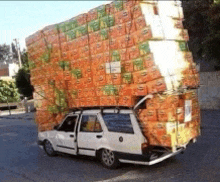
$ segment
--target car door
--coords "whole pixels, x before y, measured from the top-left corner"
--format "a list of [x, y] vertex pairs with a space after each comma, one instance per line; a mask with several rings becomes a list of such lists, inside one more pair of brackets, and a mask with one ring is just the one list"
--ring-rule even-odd
[[96, 150], [102, 141], [103, 132], [102, 127], [100, 123], [99, 118], [97, 114], [83, 114], [81, 118], [80, 126], [78, 129], [78, 138], [77, 136], [79, 154], [82, 154], [91, 156], [95, 156]]
[[76, 115], [68, 115], [64, 120], [57, 130], [57, 133], [55, 138], [56, 142], [56, 147], [58, 151], [71, 154], [75, 154], [76, 156], [77, 150], [76, 133], [76, 127], [79, 116], [80, 115], [74, 114]]
[[102, 119], [103, 119], [108, 131], [105, 135], [105, 136], [108, 140], [109, 144], [108, 144], [111, 148], [113, 150], [122, 154], [124, 153], [127, 154], [141, 154], [141, 142], [142, 138], [143, 138], [139, 128], [137, 127], [139, 126], [134, 123], [134, 118], [133, 114], [125, 113], [103, 113], [102, 115]]

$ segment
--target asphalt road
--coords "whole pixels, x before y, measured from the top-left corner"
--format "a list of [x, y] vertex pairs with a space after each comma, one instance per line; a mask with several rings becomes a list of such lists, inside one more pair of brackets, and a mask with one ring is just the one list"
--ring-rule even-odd
[[96, 159], [87, 157], [80, 157], [65, 155], [60, 155], [56, 157], [48, 157], [37, 145], [37, 133], [36, 126], [33, 119], [34, 115], [33, 113], [23, 114], [8, 116], [0, 116], [0, 181], [5, 182], [11, 182], [40, 181], [44, 182], [51, 181], [104, 181], [132, 181], [178, 182], [182, 181], [191, 182], [197, 181], [201, 182], [205, 181], [209, 182], [220, 181], [220, 111], [202, 111], [202, 134], [196, 143], [188, 147], [184, 154], [180, 154], [174, 157], [153, 166], [145, 166], [129, 164], [122, 164], [119, 169], [113, 170], [109, 170], [103, 167]]

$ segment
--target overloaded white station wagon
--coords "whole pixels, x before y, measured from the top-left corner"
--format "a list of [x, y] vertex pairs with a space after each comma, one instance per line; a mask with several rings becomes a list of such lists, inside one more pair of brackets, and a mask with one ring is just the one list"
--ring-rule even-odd
[[156, 148], [149, 151], [147, 147], [147, 140], [142, 133], [141, 128], [133, 110], [129, 109], [120, 109], [122, 110], [114, 109], [91, 109], [89, 110], [77, 111], [68, 114], [60, 125], [56, 126], [52, 131], [39, 132], [38, 137], [38, 143], [45, 151], [49, 156], [53, 156], [58, 152], [66, 153], [76, 155], [84, 155], [98, 157], [106, 168], [116, 168], [120, 162], [148, 165], [153, 165], [179, 153], [185, 149], [181, 147], [174, 152], [164, 150], [161, 148]]

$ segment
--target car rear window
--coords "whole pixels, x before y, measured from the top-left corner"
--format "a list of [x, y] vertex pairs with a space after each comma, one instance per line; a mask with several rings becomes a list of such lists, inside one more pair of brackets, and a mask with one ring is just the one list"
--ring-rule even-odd
[[122, 114], [110, 113], [106, 113], [102, 115], [104, 121], [108, 129], [108, 131], [113, 132], [127, 133], [134, 134], [134, 133], [130, 117], [130, 114]]

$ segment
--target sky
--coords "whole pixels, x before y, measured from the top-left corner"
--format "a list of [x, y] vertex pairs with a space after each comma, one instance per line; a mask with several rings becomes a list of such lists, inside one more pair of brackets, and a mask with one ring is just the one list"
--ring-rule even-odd
[[5, 43], [8, 45], [10, 45], [14, 38], [18, 39], [20, 44], [21, 50], [26, 47], [25, 42], [25, 38], [46, 26], [47, 25], [58, 23], [69, 19], [83, 12], [89, 12], [87, 11], [102, 4], [107, 2], [99, 0], [100, 1], [0, 1], [0, 45]]

